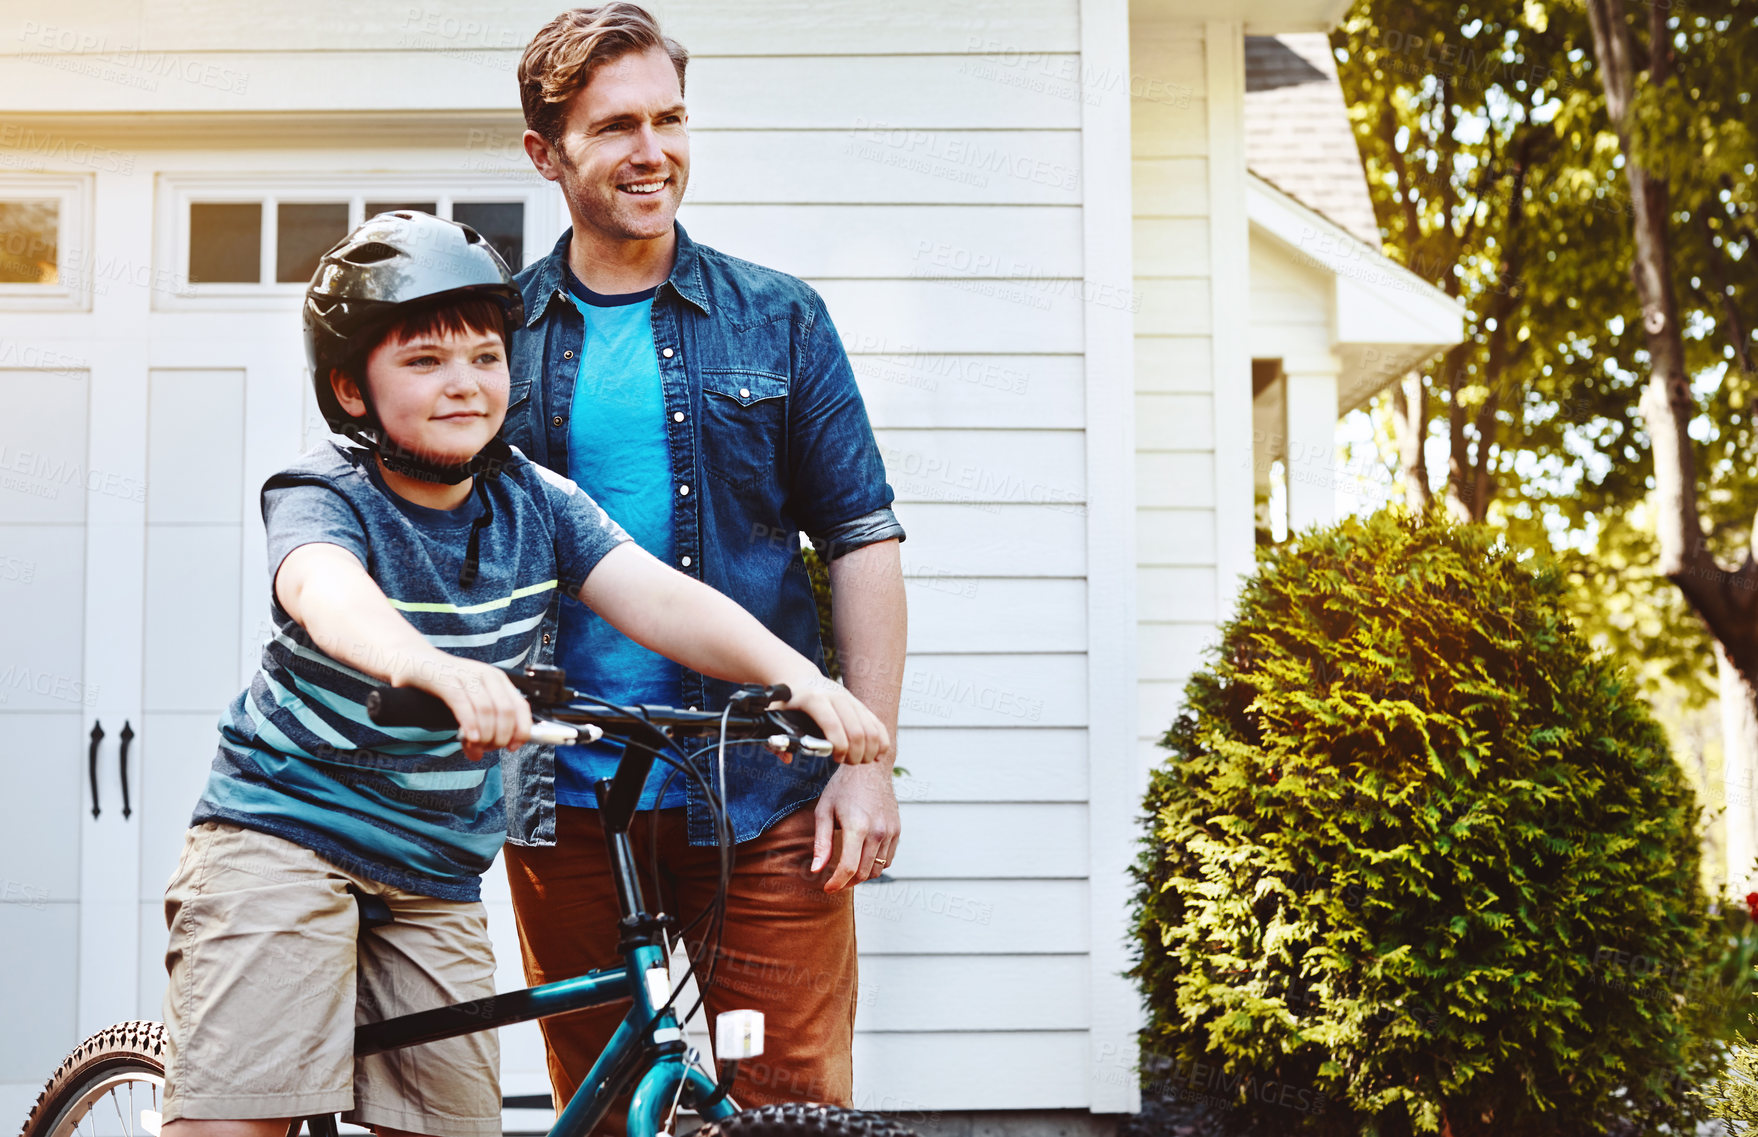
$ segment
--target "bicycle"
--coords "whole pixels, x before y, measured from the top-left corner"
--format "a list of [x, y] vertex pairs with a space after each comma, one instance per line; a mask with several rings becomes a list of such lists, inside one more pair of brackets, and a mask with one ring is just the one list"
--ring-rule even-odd
[[[721, 796], [695, 759], [717, 749], [723, 786], [726, 742], [758, 740], [789, 762], [795, 754], [828, 757], [832, 746], [814, 734], [818, 726], [802, 712], [767, 709], [791, 696], [786, 686], [741, 688], [720, 713], [655, 706], [621, 706], [569, 688], [559, 667], [529, 667], [511, 678], [532, 707], [532, 740], [553, 746], [620, 738], [626, 745], [614, 776], [595, 783], [621, 911], [619, 950], [624, 964], [544, 985], [360, 1025], [354, 1034], [357, 1055], [388, 1051], [629, 999], [630, 1008], [609, 1043], [548, 1133], [548, 1137], [587, 1137], [631, 1085], [627, 1137], [670, 1137], [679, 1108], [689, 1108], [705, 1121], [698, 1137], [916, 1137], [912, 1130], [891, 1118], [839, 1107], [790, 1103], [740, 1111], [729, 1096], [739, 1062], [762, 1054], [762, 1015], [754, 1010], [723, 1013], [715, 1022], [719, 1077], [711, 1079], [683, 1040], [682, 1027], [701, 1008], [701, 998], [680, 1021], [668, 965], [670, 916], [646, 911], [628, 831], [643, 787], [656, 760], [701, 783], [713, 808], [721, 852], [720, 887], [715, 900], [697, 919], [710, 921], [697, 954], [710, 960], [701, 988], [711, 985], [734, 847]], [[26, 1121], [21, 1137], [74, 1137], [108, 1120], [101, 1103], [111, 1101], [123, 1137], [158, 1137], [166, 1042], [163, 1024], [134, 1020], [110, 1026], [80, 1043], [50, 1079]], [[368, 699], [369, 714], [380, 725], [444, 730], [457, 725], [442, 700], [416, 689], [380, 687]], [[356, 893], [361, 936], [391, 920], [384, 901]], [[294, 1120], [289, 1135], [303, 1127], [310, 1137], [339, 1137], [337, 1117], [329, 1115]], [[707, 736], [716, 741], [686, 751], [679, 740]]]

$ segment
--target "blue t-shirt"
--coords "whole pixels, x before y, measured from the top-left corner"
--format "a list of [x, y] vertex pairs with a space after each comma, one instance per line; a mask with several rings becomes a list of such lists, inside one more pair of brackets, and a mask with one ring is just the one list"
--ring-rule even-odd
[[506, 835], [498, 751], [471, 762], [453, 733], [375, 726], [364, 709], [367, 692], [382, 681], [330, 658], [277, 602], [272, 582], [285, 556], [301, 545], [328, 542], [353, 552], [392, 604], [433, 645], [451, 654], [509, 668], [534, 660], [541, 623], [558, 593], [573, 596], [600, 559], [628, 536], [580, 487], [519, 455], [486, 484], [493, 515], [480, 534], [478, 578], [468, 589], [457, 583], [473, 523], [483, 510], [476, 491], [458, 510], [435, 510], [407, 501], [386, 488], [368, 452], [327, 442], [266, 482], [262, 493], [274, 629], [252, 682], [221, 716], [219, 749], [191, 825], [215, 818], [287, 838], [356, 873], [410, 891], [447, 900], [478, 900], [481, 874], [490, 866]]
[[[662, 387], [650, 318], [656, 289], [612, 296], [593, 292], [569, 272], [570, 297], [584, 318], [585, 332], [573, 394], [569, 426], [568, 475], [618, 520], [632, 539], [665, 564], [674, 564], [671, 469]], [[575, 599], [563, 598], [557, 657], [573, 686], [620, 703], [678, 704], [683, 670], [672, 661], [632, 641]], [[605, 740], [589, 746], [557, 748], [556, 799], [560, 804], [596, 808], [595, 781], [613, 776], [622, 746]], [[650, 809], [670, 766], [656, 763], [639, 804]], [[684, 806], [687, 797], [682, 774], [673, 776], [667, 785], [663, 806]]]

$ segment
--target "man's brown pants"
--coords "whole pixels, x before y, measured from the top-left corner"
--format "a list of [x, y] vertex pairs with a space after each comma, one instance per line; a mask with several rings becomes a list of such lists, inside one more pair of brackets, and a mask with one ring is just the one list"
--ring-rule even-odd
[[[805, 1100], [848, 1105], [852, 1098], [852, 1039], [857, 993], [853, 891], [823, 892], [835, 856], [819, 874], [810, 874], [815, 814], [808, 806], [782, 819], [757, 838], [738, 846], [715, 981], [704, 997], [710, 1036], [715, 1015], [749, 1007], [765, 1014], [765, 1052], [741, 1063], [732, 1093], [741, 1107]], [[555, 846], [504, 846], [527, 980], [535, 985], [617, 965], [619, 907], [598, 810], [558, 805]], [[718, 847], [688, 845], [683, 808], [638, 812], [629, 832], [648, 910], [675, 915], [681, 928], [710, 905], [718, 885]], [[557, 1111], [572, 1097], [627, 1011], [620, 1003], [541, 1020]], [[625, 1098], [598, 1131], [624, 1133]], [[659, 880], [652, 879], [649, 849], [657, 825]], [[708, 921], [689, 933], [688, 948], [695, 953]], [[706, 959], [698, 967], [698, 982], [705, 973]]]

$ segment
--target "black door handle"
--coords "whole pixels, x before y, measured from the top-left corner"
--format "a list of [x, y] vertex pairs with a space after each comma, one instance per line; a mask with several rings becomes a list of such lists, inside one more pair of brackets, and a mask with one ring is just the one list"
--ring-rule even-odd
[[90, 735], [90, 744], [88, 754], [88, 770], [92, 796], [92, 816], [95, 820], [100, 814], [98, 787], [97, 760], [99, 746], [105, 735], [100, 722], [95, 720]]
[[122, 813], [126, 821], [131, 815], [127, 765], [129, 746], [135, 735], [129, 722], [126, 720], [119, 737], [120, 741], [120, 775], [123, 806]]

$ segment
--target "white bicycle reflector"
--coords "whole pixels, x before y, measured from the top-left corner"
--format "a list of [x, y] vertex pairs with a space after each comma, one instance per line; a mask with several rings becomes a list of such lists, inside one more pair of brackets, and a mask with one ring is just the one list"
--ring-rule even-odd
[[716, 1058], [722, 1060], [740, 1060], [760, 1056], [764, 1051], [764, 1016], [762, 1011], [743, 1009], [724, 1012], [716, 1018]]

